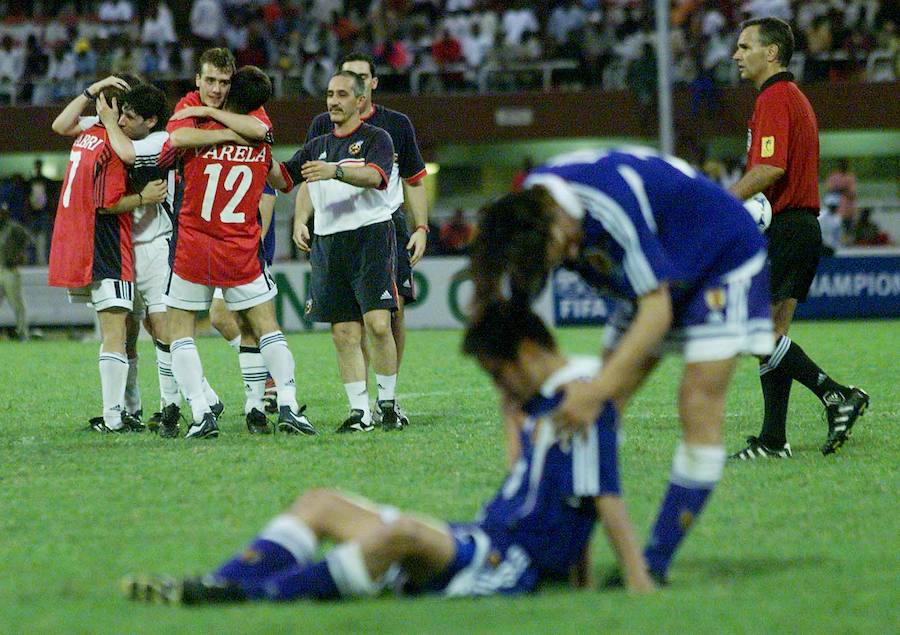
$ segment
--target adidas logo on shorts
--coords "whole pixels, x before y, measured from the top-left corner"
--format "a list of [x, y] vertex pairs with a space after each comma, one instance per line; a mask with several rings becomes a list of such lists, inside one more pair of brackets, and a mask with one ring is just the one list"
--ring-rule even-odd
[[382, 300], [389, 300], [393, 299], [393, 296], [388, 289], [382, 295], [380, 298]]

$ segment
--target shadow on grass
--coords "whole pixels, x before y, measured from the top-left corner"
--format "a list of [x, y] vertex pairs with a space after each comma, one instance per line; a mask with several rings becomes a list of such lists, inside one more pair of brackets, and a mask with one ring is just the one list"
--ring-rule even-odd
[[763, 576], [781, 573], [787, 570], [819, 568], [833, 560], [827, 557], [815, 556], [780, 557], [773, 556], [769, 557], [752, 556], [748, 557], [722, 558], [695, 558], [676, 561], [673, 566], [673, 571], [677, 577], [680, 572], [714, 581], [732, 580], [736, 578], [741, 578]]

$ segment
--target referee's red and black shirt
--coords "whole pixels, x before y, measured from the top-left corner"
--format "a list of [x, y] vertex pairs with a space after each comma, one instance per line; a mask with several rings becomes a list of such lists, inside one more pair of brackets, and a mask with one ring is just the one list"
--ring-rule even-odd
[[817, 214], [819, 210], [818, 176], [819, 158], [818, 126], [815, 114], [809, 101], [793, 81], [793, 75], [787, 71], [773, 75], [763, 84], [756, 100], [754, 110], [748, 125], [748, 148], [747, 171], [758, 165], [769, 165], [784, 169], [785, 175], [763, 193], [771, 202], [774, 214], [789, 209], [806, 209]]

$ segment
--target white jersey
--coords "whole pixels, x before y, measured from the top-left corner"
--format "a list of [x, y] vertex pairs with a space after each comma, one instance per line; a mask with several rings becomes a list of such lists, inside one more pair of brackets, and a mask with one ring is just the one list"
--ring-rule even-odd
[[[128, 169], [129, 189], [138, 193], [148, 181], [166, 177], [168, 186], [166, 200], [158, 204], [147, 204], [135, 208], [132, 213], [133, 222], [132, 233], [132, 240], [134, 244], [148, 243], [158, 238], [171, 236], [173, 229], [172, 221], [175, 177], [174, 171], [161, 172], [158, 166], [158, 159], [164, 143], [168, 138], [168, 133], [164, 131], [157, 131], [140, 140], [132, 140], [135, 152], [135, 163]], [[100, 122], [98, 116], [79, 118], [79, 127], [84, 130]]]

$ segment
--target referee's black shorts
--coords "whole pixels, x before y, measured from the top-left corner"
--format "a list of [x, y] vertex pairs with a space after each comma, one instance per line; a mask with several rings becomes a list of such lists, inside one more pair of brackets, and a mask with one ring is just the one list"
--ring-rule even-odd
[[820, 226], [817, 219], [818, 210], [800, 209], [788, 209], [775, 214], [770, 226], [766, 232], [770, 265], [770, 281], [771, 299], [773, 303], [792, 298], [800, 302], [805, 301], [816, 272], [822, 249], [822, 239]]

